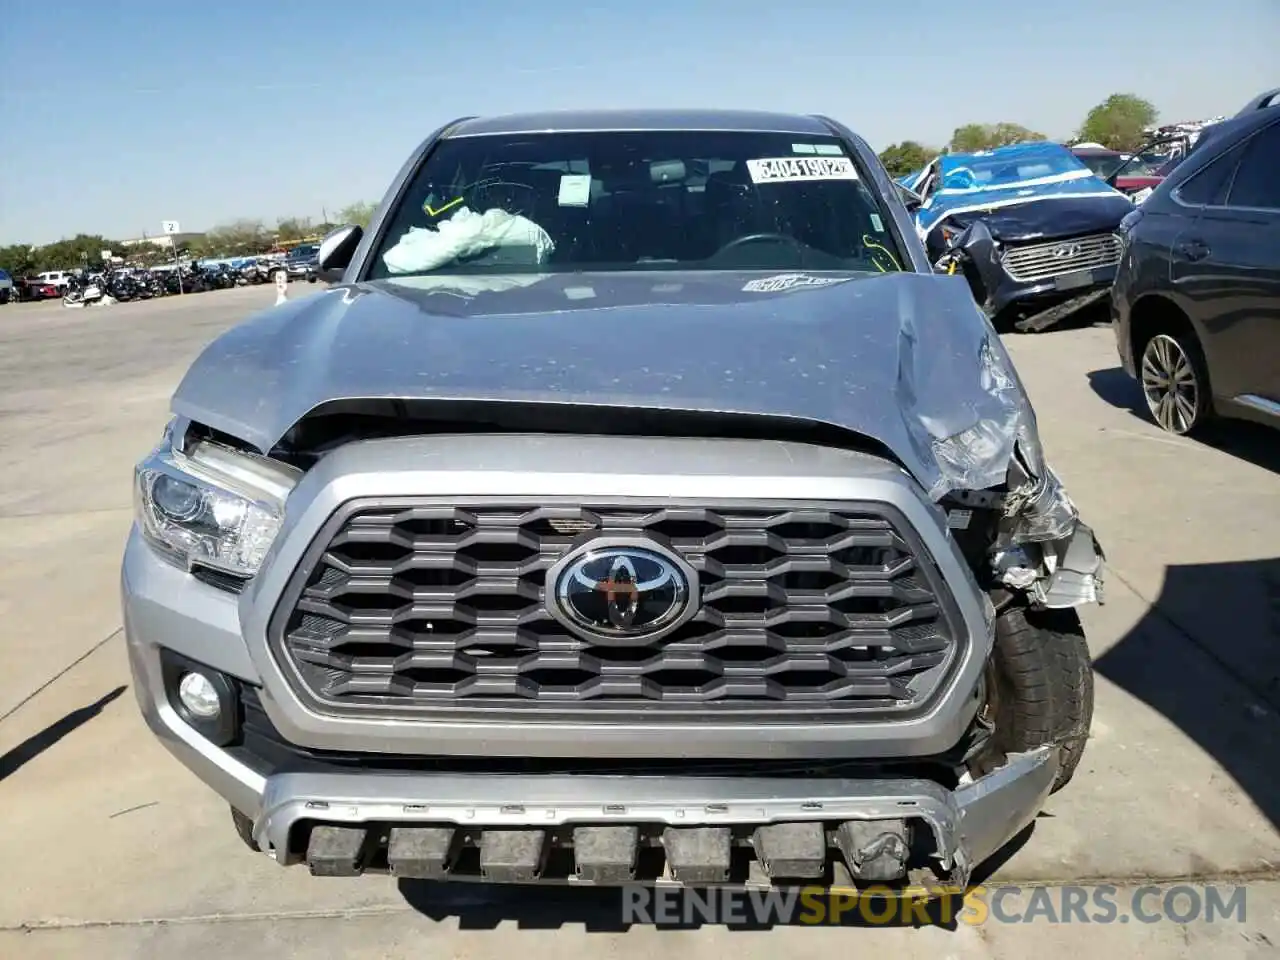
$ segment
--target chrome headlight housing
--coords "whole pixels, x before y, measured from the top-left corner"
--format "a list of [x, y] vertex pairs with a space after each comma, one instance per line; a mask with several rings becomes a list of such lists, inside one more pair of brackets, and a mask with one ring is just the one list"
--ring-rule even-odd
[[142, 535], [159, 553], [186, 569], [205, 567], [246, 579], [256, 574], [283, 524], [285, 501], [302, 472], [285, 464], [209, 441], [197, 441], [185, 448], [169, 429], [164, 442], [136, 467], [134, 489], [135, 516]]

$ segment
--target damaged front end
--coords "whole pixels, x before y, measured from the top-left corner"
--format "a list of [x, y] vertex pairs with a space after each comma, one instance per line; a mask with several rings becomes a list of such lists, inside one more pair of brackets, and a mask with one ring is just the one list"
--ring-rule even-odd
[[932, 447], [942, 478], [931, 492], [948, 512], [948, 524], [958, 536], [976, 523], [978, 538], [971, 541], [968, 552], [976, 573], [989, 575], [988, 589], [996, 598], [1002, 593], [1024, 593], [1033, 606], [1058, 609], [1103, 602], [1105, 555], [1091, 528], [1081, 521], [1078, 509], [1055, 472], [1048, 464], [1040, 441], [1035, 415], [1004, 347], [993, 333], [981, 351], [982, 388], [994, 402], [981, 418], [962, 432], [935, 440]]

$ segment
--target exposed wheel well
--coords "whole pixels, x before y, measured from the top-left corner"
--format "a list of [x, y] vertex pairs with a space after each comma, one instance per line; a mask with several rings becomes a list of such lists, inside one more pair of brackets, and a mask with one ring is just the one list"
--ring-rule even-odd
[[1173, 302], [1158, 296], [1150, 296], [1139, 301], [1133, 306], [1130, 317], [1130, 342], [1131, 354], [1136, 364], [1140, 364], [1142, 353], [1150, 339], [1158, 333], [1182, 334], [1189, 337], [1198, 345], [1198, 338], [1194, 326], [1186, 314]]

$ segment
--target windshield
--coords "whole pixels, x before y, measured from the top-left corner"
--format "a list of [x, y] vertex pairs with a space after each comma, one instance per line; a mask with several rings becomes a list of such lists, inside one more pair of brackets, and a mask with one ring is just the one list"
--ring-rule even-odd
[[411, 181], [382, 236], [370, 275], [373, 279], [400, 275], [654, 270], [804, 269], [896, 272], [908, 263], [889, 229], [889, 214], [837, 138], [764, 133], [684, 131], [565, 133], [464, 137], [440, 141]]
[[1021, 145], [968, 154], [948, 154], [941, 157], [942, 189], [970, 189], [997, 188], [1045, 178], [1066, 179], [1091, 176], [1092, 170], [1070, 151], [1058, 145], [1045, 143]]
[[304, 245], [291, 249], [287, 255], [289, 259], [304, 259], [315, 254], [318, 250], [318, 245]]
[[1097, 175], [1102, 178], [1108, 177], [1120, 167], [1125, 161], [1122, 154], [1076, 154], [1077, 158]]

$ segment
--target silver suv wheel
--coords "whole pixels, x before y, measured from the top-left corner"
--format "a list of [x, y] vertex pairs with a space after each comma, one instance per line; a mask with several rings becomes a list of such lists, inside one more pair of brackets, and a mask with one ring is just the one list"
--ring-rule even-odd
[[1145, 346], [1141, 359], [1140, 376], [1143, 391], [1148, 408], [1156, 422], [1162, 429], [1177, 435], [1185, 435], [1195, 429], [1203, 419], [1205, 407], [1204, 390], [1192, 352], [1173, 336], [1161, 332], [1152, 337]]

